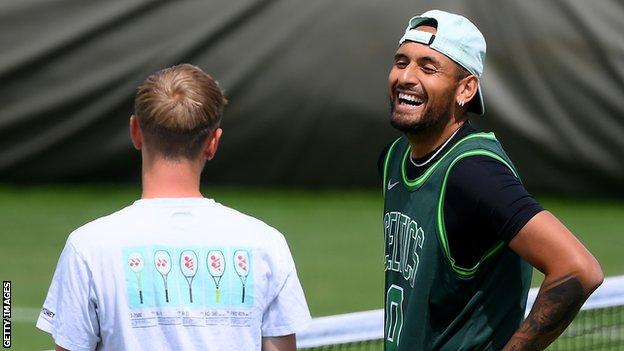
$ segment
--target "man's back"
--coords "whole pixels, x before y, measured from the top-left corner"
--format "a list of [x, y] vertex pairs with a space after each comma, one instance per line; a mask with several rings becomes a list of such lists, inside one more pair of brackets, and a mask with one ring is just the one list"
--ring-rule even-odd
[[[103, 350], [142, 349], [260, 350], [262, 337], [291, 334], [300, 329], [309, 317], [304, 297], [286, 241], [281, 233], [262, 222], [205, 198], [161, 198], [140, 200], [120, 211], [87, 224], [72, 233], [62, 255], [42, 313], [37, 325], [42, 329], [53, 332], [54, 338], [72, 349], [99, 349]], [[73, 298], [63, 298], [68, 291]]]

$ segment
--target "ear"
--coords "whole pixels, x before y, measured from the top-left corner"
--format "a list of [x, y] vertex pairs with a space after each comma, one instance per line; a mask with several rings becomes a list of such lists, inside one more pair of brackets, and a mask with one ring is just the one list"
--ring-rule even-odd
[[219, 144], [219, 142], [223, 132], [221, 128], [217, 128], [208, 138], [208, 140], [203, 152], [204, 157], [209, 161], [213, 159], [217, 151]]
[[138, 120], [138, 119], [135, 115], [131, 115], [129, 123], [130, 129], [130, 136], [133, 144], [136, 150], [141, 150], [142, 146], [142, 134]]
[[459, 81], [457, 90], [456, 95], [456, 103], [462, 107], [470, 102], [476, 94], [478, 89], [479, 81], [477, 77], [473, 75], [469, 75], [471, 76], [466, 77]]

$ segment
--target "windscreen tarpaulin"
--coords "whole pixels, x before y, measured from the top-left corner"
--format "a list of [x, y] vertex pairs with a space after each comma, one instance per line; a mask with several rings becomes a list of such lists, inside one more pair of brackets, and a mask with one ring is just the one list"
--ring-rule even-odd
[[209, 183], [288, 186], [373, 186], [379, 184], [376, 162], [382, 148], [399, 135], [388, 124], [387, 76], [398, 41], [410, 17], [433, 7], [465, 14], [483, 31], [489, 46], [482, 83], [487, 115], [472, 120], [483, 129], [495, 132], [518, 167], [529, 190], [576, 194], [624, 194], [624, 2], [611, 0], [525, 1], [450, 0], [433, 2], [423, 1], [322, 0], [228, 1], [44, 1], [0, 1], [0, 181], [34, 182], [137, 179], [140, 163], [128, 137], [128, 118], [132, 112], [135, 87], [153, 71], [182, 62], [195, 63], [218, 80], [229, 98], [222, 125], [224, 134], [217, 158], [206, 167], [205, 178]]

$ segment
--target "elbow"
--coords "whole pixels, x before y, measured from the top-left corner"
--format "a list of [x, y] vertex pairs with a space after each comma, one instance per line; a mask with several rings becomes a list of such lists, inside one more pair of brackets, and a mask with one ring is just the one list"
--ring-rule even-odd
[[586, 296], [588, 296], [601, 285], [604, 280], [604, 275], [600, 265], [592, 255], [591, 259], [584, 263], [577, 271], [577, 276], [579, 280], [583, 286]]
[[596, 270], [589, 279], [590, 281], [588, 285], [590, 286], [592, 292], [596, 289], [603, 283], [604, 279], [604, 275], [601, 269], [600, 265], [597, 265], [597, 269]]
[[594, 257], [590, 254], [586, 255], [580, 255], [568, 256], [569, 259], [560, 261], [562, 265], [558, 266], [556, 270], [548, 271], [544, 272], [547, 278], [551, 278], [552, 280], [556, 280], [567, 277], [569, 278], [573, 278], [580, 284], [580, 288], [582, 288], [582, 295], [586, 298], [601, 285], [604, 279], [604, 275], [600, 265]]

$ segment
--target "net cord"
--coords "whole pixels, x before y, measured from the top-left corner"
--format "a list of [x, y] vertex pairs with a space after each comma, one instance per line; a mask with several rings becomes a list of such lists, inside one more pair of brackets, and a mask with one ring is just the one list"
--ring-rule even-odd
[[[383, 319], [384, 309], [366, 311], [314, 318], [307, 329], [297, 334], [297, 348], [309, 348], [383, 339], [384, 330]], [[603, 283], [590, 297], [580, 310], [589, 310], [606, 308], [615, 306], [624, 305], [624, 276], [605, 278]], [[525, 316], [529, 313], [538, 292], [538, 288], [533, 288], [529, 291]]]

